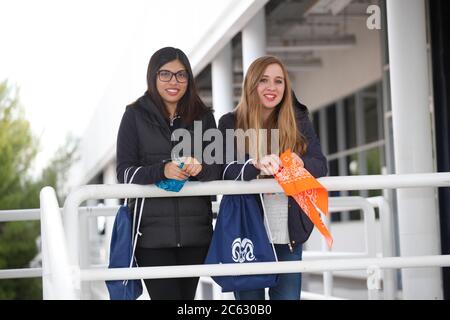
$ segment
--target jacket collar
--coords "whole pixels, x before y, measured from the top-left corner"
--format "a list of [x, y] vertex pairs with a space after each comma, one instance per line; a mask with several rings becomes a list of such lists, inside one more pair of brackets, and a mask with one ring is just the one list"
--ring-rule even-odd
[[[164, 117], [158, 109], [148, 93], [149, 92], [145, 92], [143, 96], [138, 99], [138, 107], [145, 111], [149, 116], [149, 120], [153, 123], [151, 124], [164, 128], [166, 128], [169, 132], [170, 134], [170, 129], [168, 124], [168, 120], [164, 118]], [[183, 122], [182, 122], [180, 127], [182, 128], [186, 128], [189, 126]]]

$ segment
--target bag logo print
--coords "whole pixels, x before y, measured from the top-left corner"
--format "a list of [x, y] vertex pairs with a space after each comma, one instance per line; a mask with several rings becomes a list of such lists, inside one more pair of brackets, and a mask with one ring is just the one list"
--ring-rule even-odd
[[247, 261], [248, 262], [255, 260], [254, 250], [254, 246], [252, 241], [250, 239], [246, 238], [242, 239], [238, 237], [233, 241], [232, 246], [232, 258], [234, 262], [237, 262], [242, 263]]

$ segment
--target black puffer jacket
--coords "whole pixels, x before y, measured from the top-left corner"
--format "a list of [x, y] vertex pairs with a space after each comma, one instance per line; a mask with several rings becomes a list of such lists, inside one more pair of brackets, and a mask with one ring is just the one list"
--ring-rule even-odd
[[[117, 179], [123, 184], [125, 170], [130, 167], [135, 168], [143, 165], [134, 178], [133, 183], [145, 185], [154, 184], [164, 179], [164, 166], [166, 162], [170, 161], [172, 148], [177, 142], [171, 142], [172, 131], [177, 128], [184, 128], [193, 133], [194, 124], [185, 124], [178, 118], [172, 123], [166, 120], [154, 104], [147, 93], [135, 102], [127, 107], [120, 125], [117, 142]], [[211, 198], [207, 197], [179, 197], [146, 199], [140, 229], [142, 235], [139, 239], [138, 246], [148, 248], [159, 248], [193, 246], [208, 246], [212, 235], [212, 221]], [[203, 170], [195, 177], [190, 180], [208, 181], [218, 179], [220, 175], [220, 165], [207, 165], [203, 163]], [[201, 118], [203, 132], [210, 128], [216, 128], [215, 120], [211, 111], [207, 111]], [[194, 156], [193, 150], [194, 144], [192, 140], [192, 153], [182, 156]]]
[[[308, 109], [294, 98], [297, 125], [301, 132], [306, 139], [307, 143], [307, 151], [302, 157], [305, 168], [316, 178], [327, 175], [327, 161], [321, 150], [320, 143], [316, 135], [312, 124], [308, 116]], [[309, 237], [313, 229], [314, 225], [292, 197], [288, 197], [288, 229], [291, 247], [304, 243]], [[224, 135], [227, 129], [235, 129], [235, 114], [232, 112], [221, 117], [219, 124], [219, 128]], [[230, 180], [234, 180], [239, 174], [243, 166], [242, 164], [233, 164], [228, 167], [224, 178]], [[245, 167], [243, 174], [244, 180], [249, 180], [256, 179], [260, 172], [258, 169], [250, 164]], [[259, 204], [261, 205], [259, 196], [256, 198]], [[245, 156], [248, 160], [248, 155]]]

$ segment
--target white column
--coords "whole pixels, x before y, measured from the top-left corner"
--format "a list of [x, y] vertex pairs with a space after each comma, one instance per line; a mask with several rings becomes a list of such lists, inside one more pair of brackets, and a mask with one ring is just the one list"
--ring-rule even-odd
[[244, 75], [252, 62], [256, 59], [266, 54], [266, 30], [265, 11], [263, 7], [249, 22], [242, 31], [242, 43], [243, 71]]
[[[432, 134], [429, 104], [429, 84], [426, 36], [426, 16], [424, 0], [387, 0], [388, 41], [390, 64], [391, 96], [392, 102], [394, 147], [396, 174], [434, 172], [433, 163]], [[398, 189], [398, 200], [400, 252], [402, 256], [434, 255], [441, 254], [440, 245], [439, 219], [436, 201], [436, 189]], [[402, 271], [403, 299], [442, 299], [442, 276], [439, 268], [409, 269]]]
[[231, 43], [228, 43], [215, 58], [212, 62], [212, 95], [213, 107], [215, 111], [215, 116], [217, 124], [221, 116], [233, 110], [234, 106], [233, 97], [233, 76], [232, 53], [232, 48]]

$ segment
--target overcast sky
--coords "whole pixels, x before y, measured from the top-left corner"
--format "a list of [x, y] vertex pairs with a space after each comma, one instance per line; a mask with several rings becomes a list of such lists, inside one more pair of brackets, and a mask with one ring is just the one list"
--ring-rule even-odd
[[1, 32], [0, 67], [0, 82], [7, 78], [10, 84], [17, 85], [20, 89], [20, 99], [25, 109], [25, 115], [30, 122], [35, 135], [41, 138], [40, 153], [35, 167], [41, 168], [58, 146], [64, 143], [66, 135], [71, 132], [77, 136], [81, 135], [105, 88], [126, 46], [128, 36], [133, 33], [147, 6], [143, 0], [121, 1], [100, 0], [92, 1], [66, 1], [44, 0], [35, 1], [15, 0], [0, 0], [0, 28]]
[[[92, 115], [107, 87], [128, 45], [136, 40], [136, 33], [140, 36], [143, 32], [135, 32], [144, 25], [150, 26], [149, 37], [141, 41], [152, 41], [156, 48], [169, 43], [180, 47], [187, 46], [189, 42], [184, 35], [176, 42], [173, 36], [166, 36], [165, 32], [176, 34], [194, 24], [194, 29], [200, 30], [202, 20], [196, 17], [203, 16], [205, 20], [213, 18], [224, 4], [216, 1], [201, 0], [185, 1], [181, 0], [161, 1], [129, 0], [125, 1], [113, 0], [85, 0], [69, 1], [47, 0], [0, 0], [0, 82], [7, 78], [10, 84], [20, 86], [20, 98], [35, 135], [41, 137], [41, 151], [36, 166], [39, 170], [51, 156], [59, 145], [63, 144], [66, 135], [70, 132], [78, 136], [82, 135]], [[202, 15], [199, 10], [213, 11], [209, 14]]]

